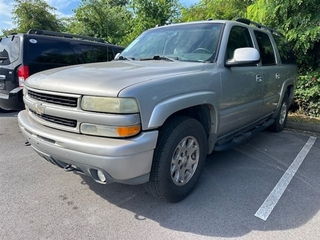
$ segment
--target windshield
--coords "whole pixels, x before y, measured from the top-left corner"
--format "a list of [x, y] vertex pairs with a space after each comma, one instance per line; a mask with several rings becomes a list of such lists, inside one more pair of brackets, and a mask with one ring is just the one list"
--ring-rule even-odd
[[193, 61], [197, 62], [210, 61], [212, 62], [215, 58], [219, 41], [223, 26], [222, 24], [212, 23], [195, 23], [197, 24], [172, 25], [165, 27], [154, 28], [143, 33], [128, 46], [122, 53], [119, 59], [138, 60], [166, 60]]

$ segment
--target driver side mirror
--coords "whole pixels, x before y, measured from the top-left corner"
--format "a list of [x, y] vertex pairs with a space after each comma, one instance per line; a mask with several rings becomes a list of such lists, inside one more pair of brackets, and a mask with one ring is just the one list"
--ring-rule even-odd
[[122, 53], [117, 53], [114, 58], [114, 60], [120, 59], [119, 58], [121, 54]]
[[226, 67], [239, 66], [254, 65], [259, 63], [260, 61], [260, 55], [258, 50], [254, 48], [250, 47], [246, 47], [244, 48], [239, 48], [234, 51], [233, 58], [226, 61], [225, 65]]

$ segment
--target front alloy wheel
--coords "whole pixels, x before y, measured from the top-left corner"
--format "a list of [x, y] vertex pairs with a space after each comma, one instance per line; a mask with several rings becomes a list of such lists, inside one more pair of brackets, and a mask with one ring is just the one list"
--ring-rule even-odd
[[173, 182], [178, 186], [182, 186], [188, 183], [194, 174], [197, 168], [199, 160], [199, 145], [196, 139], [192, 136], [188, 136], [181, 140], [181, 142], [177, 146], [172, 157], [171, 164], [171, 177]]
[[195, 119], [184, 116], [180, 116], [169, 120], [161, 127], [157, 144], [154, 155], [149, 182], [145, 184], [146, 191], [159, 198], [171, 202], [178, 202], [185, 198], [193, 189], [200, 176], [202, 170], [204, 166], [207, 150], [207, 135], [201, 123]]

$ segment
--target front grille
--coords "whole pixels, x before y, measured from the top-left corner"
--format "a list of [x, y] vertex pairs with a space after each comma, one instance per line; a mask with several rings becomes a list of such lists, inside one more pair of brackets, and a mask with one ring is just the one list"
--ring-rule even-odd
[[61, 96], [57, 95], [48, 94], [36, 92], [29, 90], [28, 93], [29, 97], [34, 98], [32, 99], [38, 100], [40, 101], [54, 104], [59, 105], [71, 107], [77, 107], [77, 101], [78, 99], [74, 97]]
[[39, 118], [40, 118], [46, 121], [57, 124], [74, 128], [77, 126], [77, 121], [75, 120], [63, 118], [49, 115], [45, 114], [39, 114], [32, 110], [30, 110], [33, 114]]

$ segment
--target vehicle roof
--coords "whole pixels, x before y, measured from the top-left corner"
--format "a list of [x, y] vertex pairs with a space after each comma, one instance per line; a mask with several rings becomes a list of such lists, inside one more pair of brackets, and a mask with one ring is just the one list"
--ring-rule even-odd
[[215, 23], [226, 24], [228, 22], [233, 22], [235, 21], [223, 20], [203, 20], [199, 21], [186, 22], [178, 23], [174, 23], [166, 25], [158, 26], [155, 28], [163, 28], [175, 26], [189, 25], [198, 24], [203, 24], [205, 23], [210, 24]]
[[190, 22], [176, 23], [160, 26], [153, 28], [151, 29], [161, 28], [165, 28], [175, 26], [191, 25], [196, 24], [216, 24], [214, 23], [223, 24], [234, 24], [234, 23], [248, 27], [261, 30], [267, 32], [276, 33], [276, 34], [281, 36], [282, 34], [273, 29], [269, 28], [269, 27], [258, 24], [260, 27], [257, 26], [256, 23], [249, 20], [248, 21], [253, 24], [247, 24], [239, 20], [240, 21], [232, 20], [215, 20], [207, 19], [209, 20], [194, 21]]
[[71, 38], [58, 36], [44, 35], [37, 34], [19, 33], [15, 33], [6, 36], [2, 36], [0, 39], [5, 38], [19, 37], [25, 37], [29, 38], [31, 37], [39, 39], [39, 38], [48, 39], [54, 39], [58, 41], [75, 41], [85, 43], [95, 44], [100, 45], [108, 45], [120, 48], [124, 48], [124, 47], [112, 44], [107, 42], [103, 42], [93, 41], [76, 38]]

